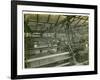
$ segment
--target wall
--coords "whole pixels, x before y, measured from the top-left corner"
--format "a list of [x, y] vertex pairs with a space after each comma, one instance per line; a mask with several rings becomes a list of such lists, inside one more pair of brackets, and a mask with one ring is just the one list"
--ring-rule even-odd
[[[10, 37], [11, 27], [10, 22], [11, 24], [11, 19], [9, 18], [11, 18], [10, 14], [11, 16], [10, 11], [10, 0], [0, 0], [0, 22], [1, 20], [0, 25], [0, 38], [1, 36], [0, 41], [0, 80], [10, 80], [10, 64], [11, 66], [10, 59], [11, 59], [10, 54], [11, 54], [10, 49], [10, 43], [11, 45], [10, 40], [11, 42]], [[48, 78], [32, 79], [33, 80], [100, 80], [100, 68], [99, 69], [99, 74], [97, 75], [93, 75], [77, 76], [72, 76], [62, 77]], [[98, 5], [98, 10], [99, 8], [98, 14], [100, 14], [100, 4], [99, 6], [100, 0], [33, 0], [36, 1], [56, 2], [67, 3], [73, 3], [78, 4], [76, 3], [81, 4], [89, 4]], [[99, 60], [100, 61], [100, 54], [98, 54], [98, 62]], [[98, 34], [100, 34], [100, 29], [98, 26]], [[97, 53], [100, 53], [100, 49], [99, 51], [100, 45], [98, 45], [98, 50], [99, 52]], [[100, 15], [98, 15], [99, 20], [98, 21], [100, 20]], [[100, 62], [99, 62], [98, 66], [99, 68], [100, 66]], [[98, 41], [100, 41], [100, 37], [99, 36]], [[97, 25], [100, 26], [100, 23]], [[100, 42], [97, 43], [100, 44]]]

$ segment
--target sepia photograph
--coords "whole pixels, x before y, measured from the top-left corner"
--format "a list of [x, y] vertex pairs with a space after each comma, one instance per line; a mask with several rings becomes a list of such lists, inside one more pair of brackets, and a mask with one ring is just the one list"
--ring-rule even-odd
[[88, 35], [89, 35], [88, 31], [89, 23], [89, 18], [87, 14], [87, 16], [81, 15], [72, 15], [71, 13], [67, 15], [67, 12], [66, 14], [62, 13], [63, 14], [58, 13], [54, 13], [38, 12], [35, 12], [31, 13], [27, 13], [23, 14], [24, 16], [24, 58], [25, 68], [37, 68], [50, 67], [54, 67], [75, 66], [89, 65], [89, 44]]

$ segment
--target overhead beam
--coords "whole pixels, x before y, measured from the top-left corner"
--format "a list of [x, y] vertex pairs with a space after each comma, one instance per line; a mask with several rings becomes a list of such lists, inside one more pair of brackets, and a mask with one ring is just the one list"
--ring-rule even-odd
[[56, 26], [60, 18], [60, 15], [59, 15], [56, 22], [54, 26]]
[[48, 15], [47, 23], [49, 23], [50, 17], [52, 15]]

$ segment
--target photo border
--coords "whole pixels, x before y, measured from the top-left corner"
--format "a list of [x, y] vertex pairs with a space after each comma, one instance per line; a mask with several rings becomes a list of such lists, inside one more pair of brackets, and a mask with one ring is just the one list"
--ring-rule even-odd
[[[97, 6], [95, 5], [87, 5], [81, 4], [83, 5], [79, 4], [72, 4], [56, 3], [41, 2], [25, 1], [11, 1], [11, 78], [13, 79], [17, 79], [32, 78], [36, 78], [49, 77], [53, 77], [68, 76], [83, 75], [97, 74]], [[89, 71], [73, 72], [67, 72], [57, 73], [41, 74], [35, 74], [19, 75], [17, 73], [17, 5], [29, 5], [33, 6], [31, 5], [38, 6], [43, 6], [47, 7], [46, 6], [52, 7], [56, 7], [71, 8], [76, 8], [89, 9], [93, 9], [94, 11], [94, 28], [95, 26], [94, 31], [94, 71]]]

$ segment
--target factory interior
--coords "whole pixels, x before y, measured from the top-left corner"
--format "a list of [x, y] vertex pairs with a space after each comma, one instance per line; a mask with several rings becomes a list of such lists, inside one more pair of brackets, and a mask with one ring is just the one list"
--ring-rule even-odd
[[54, 67], [63, 67], [72, 66], [89, 65], [89, 41], [88, 37], [89, 37], [88, 29], [89, 25], [89, 17], [86, 15], [67, 14], [53, 13], [39, 12], [41, 13], [36, 12], [38, 13], [34, 12], [36, 13], [25, 13], [24, 16], [24, 56], [25, 68], [37, 68]]

